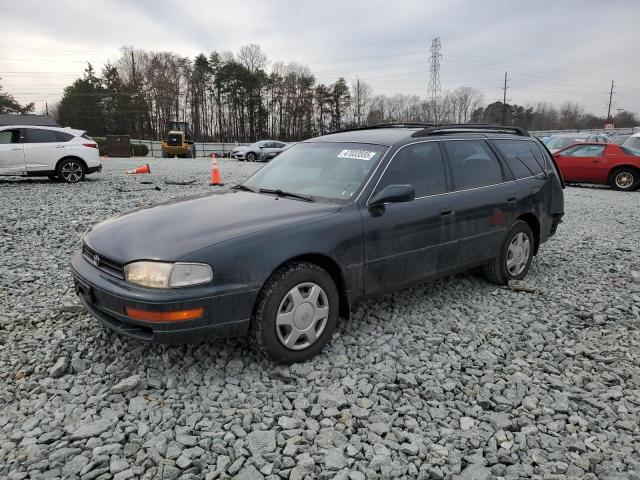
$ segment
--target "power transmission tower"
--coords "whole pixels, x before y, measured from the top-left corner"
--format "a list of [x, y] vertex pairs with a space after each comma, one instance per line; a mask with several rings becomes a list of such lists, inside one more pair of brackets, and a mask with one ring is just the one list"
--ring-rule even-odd
[[440, 61], [442, 57], [441, 50], [441, 45], [440, 38], [437, 37], [432, 40], [430, 51], [429, 63], [430, 67], [430, 76], [427, 95], [431, 100], [434, 110], [434, 123], [438, 123], [439, 119], [438, 102], [441, 95], [440, 72]]
[[502, 124], [506, 126], [506, 116], [507, 94], [507, 83], [509, 79], [507, 77], [507, 72], [505, 72], [504, 80], [503, 93], [503, 98], [502, 119]]
[[614, 91], [614, 81], [612, 80], [611, 84], [611, 88], [609, 94], [609, 103], [608, 108], [607, 119], [606, 123], [609, 124], [611, 123], [611, 112], [612, 98]]

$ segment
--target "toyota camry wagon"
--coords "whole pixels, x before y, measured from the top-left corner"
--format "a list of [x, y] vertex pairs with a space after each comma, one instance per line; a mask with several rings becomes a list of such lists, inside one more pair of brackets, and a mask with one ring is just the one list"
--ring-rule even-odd
[[330, 339], [339, 319], [347, 317], [353, 304], [359, 300], [480, 266], [489, 281], [498, 284], [525, 277], [541, 245], [555, 233], [563, 215], [563, 182], [551, 154], [540, 142], [521, 129], [486, 125], [455, 125], [435, 126], [411, 124], [378, 126], [339, 132], [294, 144], [244, 182], [232, 188], [146, 208], [97, 224], [85, 235], [82, 248], [71, 260], [76, 289], [84, 306], [105, 326], [123, 335], [160, 343], [195, 342], [215, 338], [248, 335], [256, 348], [278, 362], [289, 363], [303, 361], [317, 354]]

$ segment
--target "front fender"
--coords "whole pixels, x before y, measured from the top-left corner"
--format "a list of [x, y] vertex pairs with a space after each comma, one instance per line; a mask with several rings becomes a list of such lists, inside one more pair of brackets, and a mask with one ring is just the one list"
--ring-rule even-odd
[[332, 214], [310, 220], [306, 220], [268, 229], [216, 244], [184, 257], [181, 261], [203, 262], [212, 265], [214, 272], [214, 284], [243, 285], [250, 289], [261, 288], [274, 271], [292, 259], [303, 256], [315, 255], [329, 258], [339, 267], [349, 296], [355, 298], [362, 295], [362, 264], [363, 260], [362, 243], [362, 224], [359, 210], [353, 205], [348, 205]]

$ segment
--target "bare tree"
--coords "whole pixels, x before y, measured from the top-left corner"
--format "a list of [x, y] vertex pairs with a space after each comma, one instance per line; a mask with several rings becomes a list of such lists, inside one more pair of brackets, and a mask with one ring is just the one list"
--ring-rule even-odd
[[351, 95], [354, 123], [358, 126], [363, 125], [363, 119], [366, 119], [368, 114], [368, 110], [371, 103], [372, 89], [368, 83], [356, 77], [356, 80], [351, 83]]
[[457, 88], [448, 94], [450, 107], [450, 113], [448, 117], [449, 121], [456, 123], [467, 123], [471, 118], [471, 113], [477, 109], [482, 104], [483, 98], [482, 93], [473, 88], [464, 86]]
[[254, 73], [261, 69], [265, 69], [267, 65], [267, 57], [258, 44], [254, 44], [252, 43], [241, 47], [237, 55], [237, 61], [252, 73]]

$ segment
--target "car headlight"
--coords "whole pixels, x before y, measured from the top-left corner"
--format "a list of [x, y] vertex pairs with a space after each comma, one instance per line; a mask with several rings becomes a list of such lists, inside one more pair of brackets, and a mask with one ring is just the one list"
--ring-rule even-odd
[[130, 263], [124, 266], [124, 276], [127, 281], [148, 287], [157, 288], [168, 288], [183, 287], [201, 284], [209, 282], [213, 279], [213, 270], [208, 264], [180, 262], [176, 263], [144, 261]]

